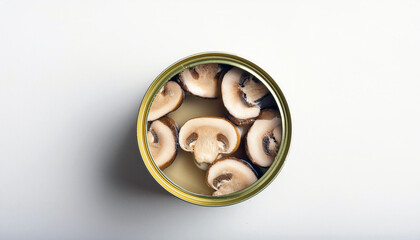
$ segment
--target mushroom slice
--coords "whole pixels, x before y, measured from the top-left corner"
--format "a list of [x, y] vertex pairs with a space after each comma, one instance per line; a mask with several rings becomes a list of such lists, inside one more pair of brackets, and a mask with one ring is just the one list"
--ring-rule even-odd
[[263, 106], [262, 103], [267, 104], [274, 101], [263, 101], [269, 96], [269, 92], [263, 83], [247, 72], [238, 68], [231, 68], [223, 77], [221, 89], [223, 104], [227, 111], [229, 119], [237, 125], [246, 125], [251, 123], [260, 115], [260, 110]]
[[218, 196], [235, 192], [243, 189], [249, 186], [254, 183], [258, 179], [255, 171], [250, 164], [243, 160], [233, 157], [225, 157], [214, 162], [209, 168], [206, 175], [207, 184], [216, 191], [213, 192], [213, 196]]
[[227, 120], [223, 118], [213, 117], [198, 117], [200, 118], [195, 118], [188, 121], [181, 127], [179, 134], [179, 144], [182, 149], [189, 152], [194, 152], [195, 163], [199, 168], [204, 170], [222, 154], [227, 154], [235, 152], [240, 143], [240, 134], [237, 127]]
[[178, 139], [178, 128], [174, 120], [168, 117], [164, 117], [154, 121], [150, 125], [147, 134], [147, 140], [150, 152], [156, 165], [162, 170], [168, 167], [175, 159], [177, 153]]
[[262, 167], [266, 167], [270, 166], [273, 162], [278, 152], [281, 141], [281, 119], [278, 111], [273, 109], [266, 109], [261, 111], [259, 118], [255, 121], [248, 131], [245, 144], [245, 148], [247, 155], [252, 162], [257, 165]]
[[153, 102], [148, 115], [148, 121], [153, 121], [177, 109], [181, 104], [183, 100], [184, 94], [182, 89], [177, 82], [173, 81], [168, 81], [160, 90], [153, 101]]
[[216, 98], [218, 94], [218, 79], [220, 75], [222, 69], [220, 65], [215, 63], [210, 64], [204, 64], [195, 66], [184, 71], [179, 74], [179, 81], [184, 89], [186, 91], [192, 94], [200, 97], [209, 98]]

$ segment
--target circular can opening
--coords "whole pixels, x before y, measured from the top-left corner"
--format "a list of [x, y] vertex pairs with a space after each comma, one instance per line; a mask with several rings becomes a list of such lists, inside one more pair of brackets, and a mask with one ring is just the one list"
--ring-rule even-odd
[[252, 197], [267, 186], [279, 172], [285, 160], [291, 142], [291, 120], [288, 105], [278, 85], [268, 74], [252, 62], [238, 56], [222, 53], [202, 53], [185, 58], [171, 65], [156, 78], [147, 91], [141, 104], [138, 117], [137, 130], [138, 143], [143, 160], [150, 173], [161, 186], [174, 195], [181, 199], [195, 204], [207, 206], [220, 206], [234, 204]]

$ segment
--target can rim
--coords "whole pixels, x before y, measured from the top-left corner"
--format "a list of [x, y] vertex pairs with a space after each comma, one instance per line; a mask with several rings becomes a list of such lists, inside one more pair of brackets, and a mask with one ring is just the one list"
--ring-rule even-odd
[[[290, 147], [291, 140], [292, 126], [290, 112], [287, 102], [282, 92], [277, 84], [271, 76], [258, 66], [252, 62], [244, 58], [231, 54], [219, 52], [206, 52], [192, 55], [182, 59], [172, 64], [158, 75], [147, 90], [140, 105], [137, 121], [137, 140], [142, 159], [149, 172], [158, 183], [171, 194], [187, 202], [202, 206], [225, 206], [235, 204], [246, 200], [256, 195], [268, 186], [280, 172], [283, 166]], [[279, 107], [282, 123], [282, 139], [278, 153], [273, 163], [262, 177], [256, 182], [250, 186], [244, 189], [234, 193], [218, 197], [202, 195], [187, 191], [174, 183], [160, 170], [154, 162], [148, 149], [146, 136], [147, 128], [147, 117], [150, 107], [155, 95], [164, 84], [174, 76], [185, 69], [201, 64], [212, 63], [228, 64], [242, 69], [250, 73], [262, 81], [268, 88], [273, 95]]]

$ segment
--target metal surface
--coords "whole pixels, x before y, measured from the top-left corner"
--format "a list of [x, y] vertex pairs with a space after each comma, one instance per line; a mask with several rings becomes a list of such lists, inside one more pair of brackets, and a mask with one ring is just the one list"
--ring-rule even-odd
[[[137, 139], [142, 158], [147, 168], [151, 174], [160, 185], [176, 197], [191, 203], [204, 206], [223, 206], [238, 203], [247, 199], [257, 194], [270, 184], [280, 171], [285, 161], [290, 146], [292, 126], [290, 112], [285, 97], [276, 83], [265, 71], [253, 63], [243, 58], [234, 55], [223, 53], [201, 53], [183, 59], [173, 64], [161, 73], [153, 82], [145, 94], [140, 107], [137, 124]], [[146, 134], [147, 132], [147, 115], [155, 95], [164, 84], [175, 75], [184, 70], [197, 65], [211, 63], [228, 64], [242, 69], [250, 73], [262, 81], [274, 96], [278, 106], [282, 120], [282, 139], [279, 151], [273, 163], [266, 173], [256, 182], [250, 186], [240, 191], [230, 194], [218, 197], [208, 196], [196, 194], [185, 190], [175, 184], [169, 179], [165, 175], [155, 164], [148, 149]]]

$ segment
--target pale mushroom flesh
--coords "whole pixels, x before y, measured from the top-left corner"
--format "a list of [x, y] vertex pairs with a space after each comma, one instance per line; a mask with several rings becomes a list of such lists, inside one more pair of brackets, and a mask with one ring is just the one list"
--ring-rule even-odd
[[168, 81], [159, 91], [154, 99], [150, 108], [147, 120], [149, 121], [153, 121], [162, 117], [171, 112], [176, 110], [182, 103], [184, 97], [184, 93], [182, 89], [177, 82], [173, 81]]
[[272, 105], [274, 101], [270, 96], [269, 91], [265, 85], [251, 74], [239, 68], [232, 68], [223, 76], [221, 86], [222, 100], [228, 116], [231, 121], [240, 126], [250, 124], [258, 117], [262, 108]]
[[256, 172], [250, 164], [243, 160], [233, 157], [225, 157], [214, 162], [209, 168], [206, 175], [208, 185], [215, 190], [212, 195], [215, 196], [219, 196], [236, 192], [241, 190], [249, 186], [258, 180]]
[[248, 131], [246, 138], [245, 147], [247, 155], [252, 162], [257, 165], [263, 167], [269, 167], [273, 162], [278, 153], [281, 142], [282, 129], [281, 124], [281, 119], [278, 111], [274, 109], [266, 109], [261, 112], [259, 117], [253, 124]]
[[200, 118], [195, 118], [188, 121], [181, 127], [179, 135], [179, 142], [180, 146], [184, 151], [193, 152], [195, 161], [198, 167], [204, 170], [208, 168], [209, 164], [213, 163], [216, 159], [220, 158], [222, 154], [229, 154], [235, 152], [240, 143], [240, 134], [238, 128], [229, 121], [223, 118], [213, 117], [198, 117]]
[[195, 66], [185, 70], [179, 74], [178, 80], [185, 91], [189, 92], [190, 94], [205, 98], [216, 98], [218, 95], [218, 82], [222, 71], [222, 67], [218, 64], [214, 63], [208, 64], [203, 64]]
[[162, 170], [170, 166], [175, 159], [177, 153], [178, 143], [178, 128], [175, 122], [171, 118], [167, 117], [163, 117], [150, 123], [149, 128], [147, 132], [147, 139], [149, 150], [156, 165]]

